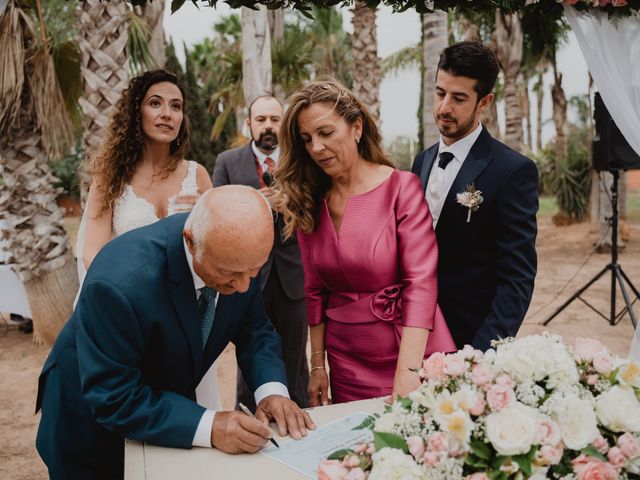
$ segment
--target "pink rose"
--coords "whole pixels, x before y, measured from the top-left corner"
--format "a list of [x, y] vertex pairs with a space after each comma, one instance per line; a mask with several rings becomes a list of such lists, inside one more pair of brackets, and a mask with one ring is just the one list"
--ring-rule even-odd
[[435, 432], [429, 435], [427, 445], [427, 450], [433, 452], [442, 452], [448, 450], [448, 437], [446, 433], [442, 432]]
[[370, 455], [373, 455], [376, 451], [375, 445], [372, 444], [372, 445], [367, 448], [366, 453]]
[[596, 385], [597, 381], [598, 381], [599, 377], [597, 374], [587, 375], [586, 381], [588, 385], [592, 386]]
[[572, 5], [578, 2], [578, 0], [564, 0], [564, 3], [568, 5]]
[[536, 443], [543, 445], [551, 445], [553, 446], [559, 444], [562, 438], [559, 425], [553, 420], [549, 418], [543, 417], [538, 420], [537, 429]]
[[559, 464], [562, 458], [563, 452], [563, 448], [550, 445], [543, 445], [538, 452], [539, 452], [545, 464], [554, 465]]
[[349, 455], [344, 458], [342, 462], [343, 466], [347, 467], [348, 468], [352, 468], [356, 467], [360, 465], [360, 460], [358, 456], [356, 455]]
[[515, 388], [515, 382], [506, 374], [501, 374], [495, 379], [495, 383], [499, 385], [505, 386], [511, 389]]
[[424, 454], [423, 458], [424, 464], [430, 467], [434, 467], [438, 465], [440, 462], [440, 457], [438, 453], [436, 452], [428, 451]]
[[445, 355], [440, 352], [435, 352], [426, 359], [423, 363], [423, 367], [421, 370], [420, 375], [424, 378], [430, 380], [434, 380], [443, 381], [446, 377], [444, 370], [445, 360]]
[[487, 367], [481, 363], [473, 366], [471, 373], [471, 379], [474, 384], [479, 386], [487, 383], [491, 381], [491, 373]]
[[485, 473], [477, 472], [472, 474], [465, 477], [465, 480], [489, 480], [489, 478]]
[[318, 468], [317, 475], [318, 473], [318, 480], [346, 480], [346, 476], [348, 475], [348, 470], [342, 465], [340, 461], [336, 460], [326, 460], [321, 462]]
[[607, 440], [600, 434], [592, 443], [592, 444], [600, 453], [604, 454], [608, 453], [609, 447]]
[[348, 475], [346, 476], [345, 480], [365, 480], [366, 478], [365, 472], [359, 467], [358, 467], [349, 471]]
[[611, 2], [614, 7], [622, 7], [627, 5], [629, 3], [625, 0], [612, 0]]
[[472, 415], [476, 416], [480, 416], [484, 411], [486, 407], [486, 403], [484, 399], [484, 396], [482, 392], [478, 392], [476, 396], [475, 401], [469, 412]]
[[359, 444], [354, 450], [355, 453], [358, 454], [364, 453], [367, 450], [368, 446], [366, 443], [361, 443], [363, 444]]
[[620, 436], [617, 441], [617, 444], [621, 451], [627, 459], [632, 459], [640, 455], [640, 449], [637, 441], [634, 436], [627, 432]]
[[461, 355], [467, 360], [473, 360], [475, 363], [481, 360], [483, 356], [483, 352], [479, 350], [475, 349], [470, 345], [466, 344], [460, 352]]
[[616, 480], [620, 477], [614, 466], [607, 462], [604, 462], [592, 457], [582, 454], [572, 461], [574, 473], [576, 476], [577, 480]]
[[511, 405], [515, 400], [515, 393], [510, 387], [503, 385], [492, 385], [487, 392], [487, 402], [492, 411], [499, 411]]
[[[587, 362], [592, 361], [594, 354], [601, 352], [607, 352], [606, 347], [600, 342], [596, 340], [582, 337], [576, 337], [574, 345], [574, 353], [575, 357], [578, 362]], [[594, 1], [605, 2], [601, 6], [606, 5], [610, 0], [596, 0]]]
[[449, 375], [454, 377], [463, 375], [466, 370], [467, 365], [465, 360], [463, 356], [458, 354], [450, 354], [445, 356], [444, 372]]
[[625, 462], [626, 462], [626, 458], [619, 447], [612, 447], [607, 454], [607, 458], [612, 465], [617, 468], [620, 469]]
[[419, 460], [424, 454], [425, 450], [425, 446], [424, 442], [422, 438], [418, 436], [411, 436], [406, 439], [406, 441], [410, 454], [415, 458], [413, 459]]
[[608, 375], [613, 369], [613, 362], [611, 357], [608, 353], [604, 352], [596, 352], [593, 356], [593, 366], [596, 371], [597, 372], [603, 375]]

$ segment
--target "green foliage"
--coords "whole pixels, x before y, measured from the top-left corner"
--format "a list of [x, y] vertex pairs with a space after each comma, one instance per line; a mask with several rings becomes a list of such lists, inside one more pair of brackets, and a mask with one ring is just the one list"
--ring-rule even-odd
[[400, 436], [392, 433], [384, 432], [378, 432], [374, 431], [374, 442], [376, 451], [380, 451], [383, 448], [393, 448], [402, 450], [404, 453], [408, 453], [408, 447], [404, 439]]
[[327, 457], [327, 460], [343, 460], [346, 456], [351, 455], [355, 453], [353, 450], [349, 449], [342, 449], [334, 452]]
[[65, 193], [77, 199], [80, 199], [80, 182], [77, 174], [84, 156], [84, 152], [80, 147], [79, 143], [70, 153], [58, 160], [50, 161], [49, 164], [53, 174], [60, 182], [55, 186], [60, 186], [64, 189]]
[[375, 413], [373, 414], [368, 416], [357, 426], [352, 429], [355, 430], [361, 430], [368, 429], [372, 430], [374, 426], [376, 421], [380, 416], [380, 414]]
[[555, 146], [553, 142], [547, 144], [537, 159], [540, 176], [540, 194], [553, 194], [556, 198], [559, 210], [569, 217], [579, 221], [583, 220], [586, 215], [591, 186], [591, 166], [589, 152], [588, 129], [571, 126], [568, 138], [568, 153], [566, 159], [556, 159], [555, 154]]
[[126, 51], [131, 71], [134, 76], [143, 73], [144, 71], [155, 67], [155, 63], [151, 55], [147, 39], [149, 38], [150, 30], [148, 25], [144, 18], [138, 16], [131, 10], [128, 15], [128, 38], [126, 47]]

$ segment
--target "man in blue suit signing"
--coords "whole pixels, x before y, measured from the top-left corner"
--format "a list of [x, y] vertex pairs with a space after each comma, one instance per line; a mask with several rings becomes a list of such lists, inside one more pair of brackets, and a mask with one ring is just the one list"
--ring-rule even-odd
[[447, 47], [440, 56], [436, 77], [433, 115], [440, 133], [440, 141], [417, 155], [412, 169], [421, 179], [432, 216], [439, 249], [438, 278], [438, 302], [458, 349], [467, 344], [482, 350], [488, 349], [492, 340], [516, 335], [531, 301], [536, 271], [535, 241], [537, 232], [536, 215], [538, 208], [538, 172], [534, 162], [493, 138], [480, 121], [480, 116], [495, 100], [492, 91], [499, 72], [498, 60], [490, 49], [477, 42], [462, 42]]
[[[100, 251], [86, 277], [76, 310], [60, 334], [41, 372], [36, 409], [43, 412], [35, 445], [54, 479], [123, 478], [124, 437], [169, 447], [188, 448], [193, 446], [214, 447], [230, 453], [258, 451], [272, 435], [267, 422], [274, 419], [281, 434], [299, 438], [315, 425], [288, 397], [285, 371], [280, 352], [280, 341], [265, 313], [255, 276], [269, 255], [273, 241], [272, 214], [264, 196], [249, 187], [229, 186], [211, 190], [201, 197], [190, 215], [178, 214], [115, 238]], [[235, 344], [238, 363], [258, 405], [256, 420], [239, 412], [209, 411], [196, 403], [195, 388], [207, 370], [230, 341]]]

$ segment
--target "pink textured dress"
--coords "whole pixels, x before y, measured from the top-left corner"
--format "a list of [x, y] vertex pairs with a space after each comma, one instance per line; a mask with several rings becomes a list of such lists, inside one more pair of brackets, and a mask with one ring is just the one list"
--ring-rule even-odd
[[403, 326], [430, 329], [425, 357], [434, 352], [447, 352], [457, 350], [437, 302], [437, 271], [438, 257], [436, 239], [430, 215], [418, 177], [411, 173], [395, 170], [388, 179], [372, 190], [350, 198], [346, 206], [339, 234], [335, 230], [325, 201], [321, 208], [313, 234], [298, 234], [305, 276], [305, 288], [309, 325], [325, 322], [325, 346], [328, 357], [332, 398], [334, 404], [391, 394]]

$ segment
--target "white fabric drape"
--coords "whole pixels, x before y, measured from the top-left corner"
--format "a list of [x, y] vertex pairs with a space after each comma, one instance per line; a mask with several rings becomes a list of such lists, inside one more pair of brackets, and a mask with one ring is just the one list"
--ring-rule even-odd
[[[617, 18], [612, 21], [605, 12], [593, 10], [588, 13], [580, 13], [574, 7], [564, 4], [566, 17], [575, 35], [595, 84], [610, 114], [623, 135], [635, 152], [640, 155], [640, 17]], [[640, 327], [636, 327], [628, 357], [640, 363]], [[634, 294], [627, 288], [630, 295]]]
[[564, 4], [566, 17], [574, 33], [593, 79], [608, 110], [619, 129], [636, 153], [640, 154], [640, 17], [617, 18], [611, 21], [606, 12], [593, 10], [588, 13], [578, 12], [574, 7]]

